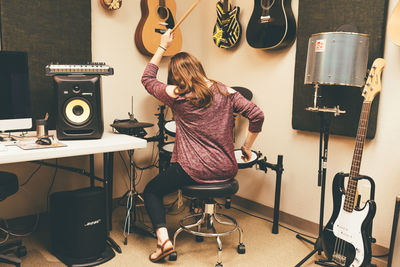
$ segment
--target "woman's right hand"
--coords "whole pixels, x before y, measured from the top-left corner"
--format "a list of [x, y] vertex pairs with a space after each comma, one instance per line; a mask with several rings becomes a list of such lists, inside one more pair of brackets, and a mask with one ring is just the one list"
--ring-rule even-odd
[[174, 34], [171, 29], [168, 29], [161, 37], [160, 46], [164, 47], [165, 49], [169, 49], [168, 48], [173, 41], [174, 37]]
[[252, 154], [251, 149], [244, 146], [242, 146], [241, 149], [242, 153], [242, 157], [240, 157], [244, 160], [242, 161], [248, 162], [251, 158]]

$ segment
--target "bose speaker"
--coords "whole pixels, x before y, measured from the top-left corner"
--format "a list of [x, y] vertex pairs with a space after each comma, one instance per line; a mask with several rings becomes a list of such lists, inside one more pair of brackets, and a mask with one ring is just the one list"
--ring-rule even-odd
[[57, 138], [61, 140], [72, 139], [97, 139], [101, 138], [104, 130], [101, 99], [100, 79], [100, 75], [84, 75], [80, 76], [76, 75], [56, 75], [54, 78], [57, 102], [57, 117], [56, 124]]
[[106, 214], [105, 205], [106, 201], [104, 188], [98, 187], [92, 187], [71, 191], [65, 191], [53, 193], [50, 198], [50, 207], [51, 227], [50, 231], [52, 252], [64, 263], [69, 266], [92, 266], [108, 260], [115, 256], [114, 251], [107, 245], [107, 235]]

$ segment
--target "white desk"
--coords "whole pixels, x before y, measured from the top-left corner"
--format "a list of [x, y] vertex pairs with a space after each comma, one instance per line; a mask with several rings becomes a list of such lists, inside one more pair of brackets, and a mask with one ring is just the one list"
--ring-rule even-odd
[[59, 158], [104, 153], [114, 152], [134, 149], [141, 148], [145, 148], [147, 144], [146, 140], [126, 135], [104, 132], [102, 139], [82, 140], [61, 140], [61, 142], [67, 145], [66, 147], [46, 148], [42, 149], [24, 150], [15, 145], [11, 146], [7, 146], [7, 151], [0, 151], [0, 164], [14, 163], [21, 162]]
[[[51, 147], [39, 149], [24, 150], [15, 145], [7, 146], [7, 151], [0, 151], [0, 164], [34, 161], [39, 161], [49, 159], [69, 157], [86, 155], [90, 155], [90, 172], [70, 167], [67, 167], [46, 162], [41, 162], [41, 164], [65, 169], [85, 175], [90, 177], [91, 187], [93, 187], [95, 178], [103, 183], [106, 200], [105, 206], [106, 214], [106, 224], [107, 230], [112, 230], [112, 205], [113, 171], [113, 164], [114, 152], [120, 151], [131, 150], [139, 148], [145, 148], [147, 144], [146, 140], [131, 136], [120, 134], [105, 132], [101, 139], [81, 140], [62, 140], [61, 142], [65, 144], [65, 147]], [[96, 177], [94, 173], [94, 154], [103, 153], [103, 161], [104, 165], [103, 178]], [[121, 254], [121, 248], [108, 236], [107, 240], [110, 246]], [[105, 261], [111, 259], [115, 255], [112, 250]], [[52, 135], [56, 136], [55, 132], [51, 132]], [[33, 132], [28, 135], [34, 135]]]
[[[24, 150], [15, 145], [7, 146], [7, 151], [0, 151], [0, 164], [14, 163], [31, 161], [35, 161], [58, 158], [78, 156], [86, 155], [90, 155], [90, 171], [88, 172], [81, 170], [67, 167], [67, 170], [71, 170], [89, 176], [91, 179], [91, 186], [93, 186], [95, 178], [103, 182], [107, 201], [106, 205], [107, 215], [107, 223], [108, 229], [112, 228], [111, 220], [112, 212], [112, 199], [113, 177], [113, 152], [137, 149], [138, 148], [145, 148], [147, 144], [146, 140], [131, 136], [120, 134], [105, 132], [101, 139], [79, 140], [61, 140], [61, 142], [68, 146], [62, 147], [52, 147], [40, 149]], [[97, 178], [94, 173], [94, 159], [93, 154], [103, 153], [104, 157], [103, 158], [104, 168], [103, 179]], [[42, 164], [62, 168], [63, 166], [47, 163]], [[55, 137], [56, 135], [54, 131], [49, 134], [54, 134]]]

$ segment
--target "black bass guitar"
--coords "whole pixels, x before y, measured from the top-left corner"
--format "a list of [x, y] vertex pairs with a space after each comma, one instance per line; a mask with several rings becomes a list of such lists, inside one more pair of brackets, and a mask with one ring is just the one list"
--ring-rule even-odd
[[213, 32], [213, 40], [216, 45], [221, 48], [230, 48], [235, 47], [238, 43], [241, 37], [241, 26], [239, 22], [239, 18], [240, 8], [236, 6], [232, 7], [229, 0], [224, 0], [217, 2], [216, 6], [217, 14], [217, 20]]
[[357, 186], [362, 155], [367, 129], [369, 115], [372, 102], [377, 93], [381, 92], [381, 73], [385, 65], [384, 59], [378, 58], [374, 62], [367, 81], [363, 89], [362, 95], [364, 98], [356, 139], [351, 168], [346, 191], [344, 187], [344, 174], [337, 174], [334, 179], [332, 188], [334, 205], [333, 209], [333, 213], [322, 234], [322, 244], [324, 252], [328, 259], [342, 266], [360, 267], [369, 266], [371, 259], [371, 238], [369, 234], [371, 229], [371, 224], [376, 211], [376, 203], [372, 200], [368, 200], [363, 208], [359, 208], [357, 204], [358, 194]]
[[248, 24], [246, 34], [247, 41], [251, 47], [259, 49], [267, 49], [276, 50], [286, 48], [292, 45], [296, 36], [296, 22], [291, 7], [291, 0], [254, 0], [254, 9]]

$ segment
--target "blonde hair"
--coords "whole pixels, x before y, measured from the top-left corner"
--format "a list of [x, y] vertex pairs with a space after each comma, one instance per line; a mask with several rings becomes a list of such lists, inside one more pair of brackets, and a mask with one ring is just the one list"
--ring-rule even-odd
[[[209, 107], [213, 102], [213, 93], [206, 82], [210, 80], [206, 75], [202, 65], [198, 59], [186, 52], [180, 52], [171, 58], [168, 68], [168, 84], [176, 85], [174, 93], [178, 95], [183, 96], [188, 93], [192, 92], [192, 94], [185, 97], [189, 102], [198, 107]], [[215, 81], [211, 80], [212, 83], [216, 85]]]

